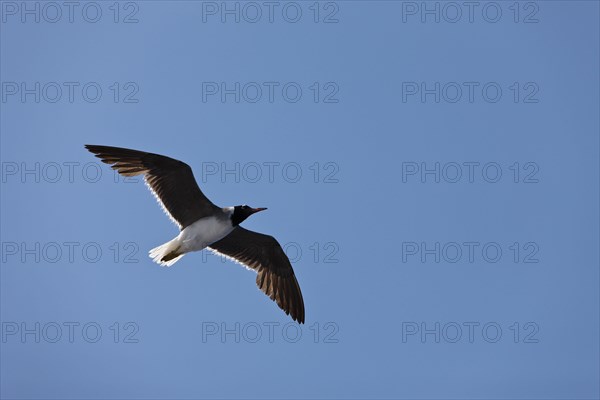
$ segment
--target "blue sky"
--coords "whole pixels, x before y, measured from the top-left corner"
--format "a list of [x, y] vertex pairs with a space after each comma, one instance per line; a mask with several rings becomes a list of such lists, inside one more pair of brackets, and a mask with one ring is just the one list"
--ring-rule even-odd
[[[0, 396], [12, 398], [599, 398], [599, 167], [599, 6], [594, 1], [477, 2], [471, 9], [461, 3], [368, 1], [254, 3], [178, 1], [97, 2], [73, 4], [3, 1], [0, 33], [2, 221]], [[168, 270], [151, 262], [146, 252], [178, 234], [139, 179], [126, 183], [82, 148], [85, 143], [113, 145], [162, 153], [189, 163], [206, 195], [221, 206], [246, 204], [270, 209], [243, 222], [246, 228], [275, 235], [291, 256], [306, 304], [306, 324], [298, 327], [255, 287], [253, 272], [203, 253], [189, 254]]]

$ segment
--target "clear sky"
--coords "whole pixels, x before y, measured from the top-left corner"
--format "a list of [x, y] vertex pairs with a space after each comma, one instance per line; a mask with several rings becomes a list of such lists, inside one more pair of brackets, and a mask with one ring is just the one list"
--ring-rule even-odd
[[[256, 3], [176, 1], [41, 3], [1, 1], [1, 122], [1, 315], [0, 396], [8, 398], [599, 398], [599, 7], [596, 1], [478, 2], [471, 3], [366, 1]], [[297, 326], [255, 287], [255, 275], [240, 266], [203, 253], [188, 254], [171, 268], [161, 268], [147, 257], [148, 250], [173, 238], [178, 233], [139, 179], [125, 182], [83, 148], [86, 143], [121, 146], [161, 153], [188, 162], [205, 194], [220, 206], [243, 204], [270, 209], [243, 222], [246, 228], [275, 235], [291, 256], [306, 304], [306, 325]]]

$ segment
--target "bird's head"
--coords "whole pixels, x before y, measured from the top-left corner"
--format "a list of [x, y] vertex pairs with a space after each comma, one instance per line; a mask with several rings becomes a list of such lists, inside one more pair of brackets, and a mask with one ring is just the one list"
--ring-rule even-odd
[[256, 213], [268, 209], [266, 208], [253, 208], [246, 205], [241, 205], [233, 207], [233, 212], [231, 216], [232, 224], [233, 226], [237, 226], [251, 215]]

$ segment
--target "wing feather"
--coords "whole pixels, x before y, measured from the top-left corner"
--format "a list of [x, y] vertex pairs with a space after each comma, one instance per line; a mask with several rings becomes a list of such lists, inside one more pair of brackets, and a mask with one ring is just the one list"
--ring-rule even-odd
[[84, 145], [88, 150], [93, 153], [105, 163], [110, 164], [112, 169], [124, 176], [132, 176], [143, 175], [145, 182], [165, 213], [182, 229], [190, 225], [199, 219], [209, 215], [219, 208], [212, 203], [202, 192], [198, 186], [191, 169], [188, 165], [180, 161], [161, 155], [123, 148], [94, 145]]
[[305, 323], [305, 312], [302, 294], [291, 264], [288, 258], [279, 243], [271, 236], [247, 230], [238, 226], [228, 236], [208, 246], [212, 251], [220, 255], [230, 258], [248, 268], [257, 271], [256, 283], [259, 289], [271, 299], [287, 314], [300, 323]]

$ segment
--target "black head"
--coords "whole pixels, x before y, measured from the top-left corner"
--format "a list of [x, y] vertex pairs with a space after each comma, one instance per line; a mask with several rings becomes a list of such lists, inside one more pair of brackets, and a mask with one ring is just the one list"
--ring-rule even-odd
[[246, 205], [241, 205], [239, 206], [235, 206], [233, 213], [231, 216], [232, 224], [233, 226], [237, 226], [251, 215], [260, 211], [266, 210], [268, 208], [253, 208]]

